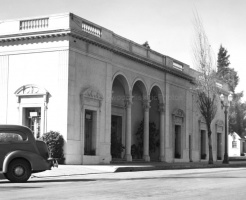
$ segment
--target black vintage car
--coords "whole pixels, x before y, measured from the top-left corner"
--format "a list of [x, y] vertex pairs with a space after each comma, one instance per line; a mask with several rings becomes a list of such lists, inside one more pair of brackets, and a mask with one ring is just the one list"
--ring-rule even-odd
[[12, 182], [25, 182], [28, 180], [32, 173], [43, 172], [41, 171], [49, 170], [53, 167], [58, 166], [56, 160], [49, 157], [49, 152], [46, 143], [42, 141], [35, 140], [34, 136], [32, 132], [29, 128], [23, 126], [17, 125], [0, 125], [0, 169], [6, 178]]

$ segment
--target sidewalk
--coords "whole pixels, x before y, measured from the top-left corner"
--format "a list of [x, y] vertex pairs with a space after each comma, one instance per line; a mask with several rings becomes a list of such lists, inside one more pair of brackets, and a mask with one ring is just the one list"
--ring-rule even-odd
[[[53, 168], [52, 170], [46, 170], [48, 171], [32, 174], [32, 178], [58, 177], [62, 177], [76, 175], [97, 174], [108, 173], [123, 172], [140, 171], [161, 170], [184, 169], [208, 168], [229, 168], [242, 167], [246, 167], [246, 161], [230, 161], [230, 164], [222, 164], [222, 162], [216, 162], [212, 165], [208, 165], [207, 162], [173, 163], [152, 162], [146, 163], [147, 162], [139, 163], [117, 163], [105, 165], [61, 165], [57, 168]], [[4, 179], [4, 177], [0, 172], [0, 179]]]

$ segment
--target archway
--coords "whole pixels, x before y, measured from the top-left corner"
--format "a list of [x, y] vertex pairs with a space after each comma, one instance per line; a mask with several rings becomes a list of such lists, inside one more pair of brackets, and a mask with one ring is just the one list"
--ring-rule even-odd
[[[148, 141], [144, 140], [144, 132], [146, 128], [145, 120], [149, 121], [145, 116], [145, 111], [149, 109], [149, 103], [146, 86], [145, 85], [142, 80], [136, 80], [133, 86], [132, 95], [132, 112], [131, 116], [132, 122], [132, 153], [133, 159], [141, 159], [145, 157], [143, 156], [149, 156], [147, 150], [148, 152], [148, 148], [144, 153], [145, 147], [144, 149], [145, 144], [148, 145]], [[145, 155], [146, 153], [147, 151], [147, 155]]]
[[[161, 156], [164, 152], [161, 152], [160, 149], [163, 151], [164, 148], [163, 143], [164, 145], [164, 135], [162, 135], [163, 137], [159, 137], [163, 134], [163, 129], [161, 134], [160, 134], [161, 128], [161, 124], [163, 127], [163, 120], [162, 115], [164, 115], [164, 111], [163, 96], [161, 91], [159, 87], [155, 85], [155, 86], [152, 87], [150, 94], [150, 106], [149, 115], [150, 119], [149, 130], [149, 140], [150, 160], [152, 161], [156, 161], [161, 159]], [[160, 147], [162, 146], [163, 148]]]
[[111, 109], [111, 155], [113, 160], [117, 159], [121, 159], [123, 158], [125, 153], [124, 150], [126, 146], [126, 101], [127, 101], [129, 97], [130, 91], [127, 79], [126, 78], [123, 74], [119, 74], [114, 77], [112, 84], [112, 95], [111, 104], [112, 108]]

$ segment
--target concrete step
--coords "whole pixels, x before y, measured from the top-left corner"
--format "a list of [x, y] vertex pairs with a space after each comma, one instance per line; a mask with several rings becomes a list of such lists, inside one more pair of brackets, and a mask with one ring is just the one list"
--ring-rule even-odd
[[229, 157], [229, 161], [246, 161], [246, 156], [236, 156], [234, 157]]

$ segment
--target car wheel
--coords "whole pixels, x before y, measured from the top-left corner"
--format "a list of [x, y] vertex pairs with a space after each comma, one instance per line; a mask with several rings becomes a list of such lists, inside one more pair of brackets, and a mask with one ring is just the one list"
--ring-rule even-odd
[[30, 164], [26, 161], [22, 159], [17, 159], [15, 160], [14, 160], [9, 164], [7, 173], [6, 173], [5, 177], [12, 182], [18, 183], [25, 182], [28, 180], [31, 175], [31, 169]]

